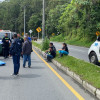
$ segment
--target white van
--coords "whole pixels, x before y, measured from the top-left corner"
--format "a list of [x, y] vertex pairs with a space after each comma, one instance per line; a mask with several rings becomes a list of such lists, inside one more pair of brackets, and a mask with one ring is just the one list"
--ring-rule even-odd
[[17, 34], [14, 32], [9, 31], [11, 30], [0, 30], [0, 54], [4, 53], [3, 52], [2, 45], [3, 45], [2, 40], [5, 35], [5, 33], [7, 33], [9, 38], [12, 40], [13, 34]]
[[2, 40], [5, 35], [5, 33], [7, 33], [9, 38], [12, 39], [14, 33], [15, 34], [17, 33], [13, 32], [9, 31], [11, 30], [0, 30], [0, 45], [2, 42]]
[[91, 63], [98, 65], [100, 62], [100, 37], [98, 37], [98, 38], [91, 46], [88, 52], [88, 56]]

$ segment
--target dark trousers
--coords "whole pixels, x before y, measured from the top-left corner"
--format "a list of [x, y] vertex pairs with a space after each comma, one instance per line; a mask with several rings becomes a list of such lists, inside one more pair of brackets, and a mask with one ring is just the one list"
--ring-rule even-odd
[[9, 55], [9, 47], [8, 49], [4, 49], [3, 51], [3, 55], [6, 59]]
[[14, 75], [17, 75], [19, 73], [20, 65], [20, 55], [14, 55], [13, 58], [14, 70]]
[[50, 61], [54, 58], [52, 55], [47, 55], [47, 60]]

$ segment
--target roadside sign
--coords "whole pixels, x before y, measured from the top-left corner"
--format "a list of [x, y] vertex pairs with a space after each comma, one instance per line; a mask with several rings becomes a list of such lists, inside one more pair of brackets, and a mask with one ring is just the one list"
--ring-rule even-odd
[[99, 30], [98, 32], [97, 30], [96, 35], [99, 36], [100, 34]]
[[55, 36], [55, 33], [52, 33], [52, 36]]
[[23, 31], [22, 36], [24, 36], [24, 32]]
[[36, 30], [37, 32], [41, 32], [42, 30], [39, 26]]
[[29, 30], [30, 36], [30, 38], [33, 31], [31, 29]]
[[29, 33], [31, 34], [33, 32], [30, 28]]
[[39, 38], [39, 34], [42, 30], [39, 26], [36, 30], [38, 33], [38, 40]]

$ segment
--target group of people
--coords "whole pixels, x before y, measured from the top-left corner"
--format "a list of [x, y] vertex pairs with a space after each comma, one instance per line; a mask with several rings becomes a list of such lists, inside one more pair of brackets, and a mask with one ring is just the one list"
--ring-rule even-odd
[[[19, 74], [20, 64], [20, 57], [24, 58], [23, 59], [23, 68], [27, 67], [26, 66], [26, 62], [28, 61], [28, 66], [30, 69], [31, 65], [31, 60], [32, 44], [31, 39], [28, 35], [27, 33], [24, 37], [24, 39], [22, 38], [20, 34], [14, 34], [12, 42], [9, 37], [8, 39], [8, 34], [5, 34], [5, 36], [2, 40], [3, 44], [3, 51], [4, 57], [5, 59], [9, 57], [10, 56], [12, 56], [13, 60], [14, 67], [14, 71], [12, 75], [16, 75], [15, 76]], [[50, 61], [54, 58], [56, 57], [56, 49], [54, 45], [52, 44], [54, 43], [50, 43], [49, 46], [49, 48], [46, 52], [47, 60]], [[63, 45], [62, 49], [58, 50], [59, 52], [60, 57], [62, 57], [64, 55], [68, 55], [69, 53], [69, 51], [66, 43], [63, 43]]]
[[[56, 49], [54, 45], [52, 44], [54, 43], [50, 43], [49, 45], [49, 49], [46, 51], [47, 61], [51, 61], [52, 59], [56, 57]], [[62, 49], [57, 50], [59, 51], [59, 55], [61, 55], [58, 57], [62, 57], [64, 55], [68, 55], [69, 53], [69, 51], [66, 43], [63, 43], [63, 45]]]
[[24, 39], [19, 35], [21, 34], [14, 34], [12, 42], [8, 37], [8, 34], [5, 34], [5, 36], [2, 40], [3, 44], [3, 54], [5, 59], [9, 57], [10, 56], [12, 56], [13, 60], [14, 67], [14, 71], [12, 75], [16, 75], [15, 76], [19, 74], [20, 64], [20, 58], [22, 55], [23, 61], [23, 68], [27, 67], [26, 66], [26, 61], [28, 61], [28, 66], [30, 69], [31, 65], [31, 59], [32, 45], [31, 39], [28, 35], [27, 33], [25, 37], [24, 38]]

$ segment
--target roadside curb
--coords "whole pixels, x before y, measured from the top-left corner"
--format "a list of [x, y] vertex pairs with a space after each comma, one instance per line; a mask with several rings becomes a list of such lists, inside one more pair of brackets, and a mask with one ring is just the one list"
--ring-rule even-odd
[[[98, 89], [93, 86], [87, 82], [81, 79], [81, 77], [75, 73], [69, 70], [69, 68], [67, 67], [62, 66], [60, 63], [53, 59], [52, 62], [55, 66], [56, 65], [57, 68], [61, 70], [68, 75], [73, 78], [73, 79], [79, 83], [87, 90], [92, 94], [98, 98], [99, 100], [100, 98], [100, 89]], [[41, 53], [44, 58], [45, 56], [45, 52], [38, 48], [38, 47], [32, 46]]]

